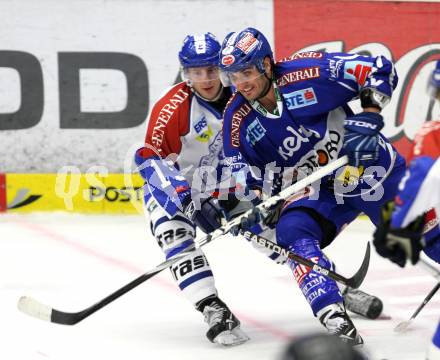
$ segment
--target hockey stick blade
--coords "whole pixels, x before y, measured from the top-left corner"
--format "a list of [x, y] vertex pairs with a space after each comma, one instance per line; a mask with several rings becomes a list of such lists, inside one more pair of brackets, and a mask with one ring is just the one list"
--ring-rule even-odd
[[[440, 282], [435, 285], [415, 311], [409, 320], [399, 323], [394, 329], [395, 332], [401, 333], [407, 330], [407, 329], [412, 322], [420, 312], [431, 299], [440, 288]], [[439, 270], [424, 260], [420, 258], [420, 264], [433, 274], [433, 275], [438, 281], [439, 275]]]
[[185, 251], [166, 261], [160, 264], [153, 269], [145, 273], [111, 294], [87, 308], [78, 312], [66, 312], [57, 310], [38, 301], [31, 297], [23, 296], [19, 299], [17, 306], [20, 311], [28, 315], [42, 320], [65, 325], [74, 325], [110, 303], [147, 280], [159, 273], [170, 266], [177, 261], [189, 255], [194, 250], [195, 244]]
[[295, 261], [302, 265], [312, 268], [312, 270], [328, 277], [349, 287], [356, 288], [360, 287], [368, 271], [370, 258], [370, 245], [368, 242], [362, 264], [356, 273], [350, 278], [346, 278], [339, 274], [331, 270], [314, 263], [310, 260], [296, 254], [265, 238], [250, 231], [246, 231], [241, 234], [249, 241], [254, 242], [280, 255]]
[[400, 323], [394, 328], [394, 332], [402, 333], [406, 331], [410, 324], [411, 324], [412, 320], [408, 320]]
[[42, 320], [50, 321], [52, 312], [53, 309], [46, 305], [41, 303], [33, 298], [26, 296], [22, 296], [19, 300], [17, 305], [19, 310], [26, 314]]
[[[63, 312], [50, 307], [30, 297], [25, 296], [20, 298], [18, 302], [18, 306], [19, 310], [26, 314], [49, 322], [66, 325], [74, 325], [81, 321], [102, 308], [147, 280], [191, 254], [195, 248], [199, 248], [215, 239], [224, 235], [234, 226], [240, 223], [241, 219], [250, 214], [251, 210], [235, 218], [218, 229], [199, 240], [197, 246], [194, 244], [184, 251], [163, 262], [116, 291], [82, 311], [76, 312]], [[346, 155], [320, 168], [305, 178], [292, 185], [258, 205], [261, 209], [265, 208], [269, 208], [275, 204], [281, 199], [285, 199], [325, 176], [329, 175], [342, 166], [348, 164], [348, 158]]]
[[360, 286], [363, 282], [367, 274], [369, 267], [371, 248], [370, 243], [367, 243], [367, 246], [363, 261], [360, 267], [353, 277], [347, 279], [346, 284], [351, 287], [354, 288], [359, 288]]

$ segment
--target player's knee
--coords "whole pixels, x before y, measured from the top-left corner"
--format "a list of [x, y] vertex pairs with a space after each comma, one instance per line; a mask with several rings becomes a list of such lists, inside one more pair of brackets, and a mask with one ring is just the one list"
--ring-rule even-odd
[[319, 243], [322, 236], [322, 232], [320, 224], [307, 212], [299, 208], [286, 211], [281, 217], [276, 229], [277, 242], [284, 247], [293, 250], [296, 248], [301, 251], [305, 251], [309, 252], [308, 248], [319, 248]]
[[195, 228], [184, 218], [177, 217], [170, 219], [163, 217], [152, 223], [152, 227], [153, 233], [159, 245], [166, 255], [169, 258], [184, 250], [188, 247], [193, 244], [195, 236]]
[[308, 258], [316, 257], [321, 255], [322, 253], [319, 247], [319, 244], [317, 239], [304, 238], [300, 239], [295, 239], [291, 244], [289, 247], [290, 250], [295, 253], [301, 256]]

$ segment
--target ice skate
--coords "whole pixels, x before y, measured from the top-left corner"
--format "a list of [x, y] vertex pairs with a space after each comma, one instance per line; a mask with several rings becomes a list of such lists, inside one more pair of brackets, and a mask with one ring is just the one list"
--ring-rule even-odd
[[240, 322], [232, 313], [226, 305], [216, 296], [214, 297], [209, 297], [203, 300], [197, 305], [197, 309], [203, 313], [205, 320], [209, 327], [209, 329], [206, 335], [211, 342], [220, 344], [226, 346], [232, 346], [241, 344], [250, 339], [240, 328]]
[[356, 346], [363, 344], [363, 340], [349, 317], [346, 313], [344, 307], [340, 304], [331, 304], [320, 310], [317, 314], [317, 316], [322, 324], [325, 326], [330, 334], [337, 336], [343, 341], [351, 345]]

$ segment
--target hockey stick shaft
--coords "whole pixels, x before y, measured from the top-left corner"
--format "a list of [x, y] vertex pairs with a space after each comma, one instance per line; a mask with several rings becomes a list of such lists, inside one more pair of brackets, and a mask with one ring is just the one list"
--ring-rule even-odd
[[246, 231], [241, 234], [248, 240], [258, 244], [278, 254], [310, 268], [317, 273], [321, 274], [347, 286], [354, 288], [358, 288], [362, 283], [368, 271], [370, 256], [370, 244], [367, 242], [367, 247], [362, 264], [353, 277], [347, 278], [331, 270], [321, 266], [313, 262], [312, 261], [294, 253], [267, 239], [259, 235], [253, 233], [249, 231]]
[[[431, 291], [430, 291], [421, 304], [416, 310], [410, 319], [414, 319], [423, 308], [431, 299], [434, 295], [440, 288], [440, 282], [438, 282]], [[440, 271], [435, 267], [425, 260], [424, 259], [420, 259], [420, 264], [426, 269], [438, 280], [440, 280]]]
[[[402, 332], [406, 330], [410, 324], [417, 316], [426, 305], [437, 292], [440, 288], [440, 282], [438, 282], [431, 290], [427, 295], [423, 301], [418, 307], [412, 315], [409, 320], [398, 324], [394, 330], [398, 332]], [[438, 280], [440, 280], [440, 271], [435, 267], [425, 260], [420, 257], [419, 263]]]
[[195, 249], [195, 245], [193, 245], [185, 251], [166, 261], [160, 264], [153, 269], [143, 274], [124, 286], [96, 303], [81, 311], [77, 312], [66, 312], [57, 310], [46, 305], [31, 297], [25, 296], [21, 297], [18, 302], [18, 306], [19, 310], [28, 315], [47, 321], [60, 324], [69, 325], [74, 325], [112, 302], [152, 277], [153, 277], [179, 260], [187, 256], [192, 251]]
[[410, 318], [409, 320], [399, 323], [394, 329], [394, 331], [399, 332], [403, 332], [408, 328], [411, 323], [417, 316], [438, 290], [440, 289], [440, 283], [437, 283], [428, 294], [423, 301], [418, 307]]
[[431, 299], [434, 295], [440, 288], [440, 283], [437, 283], [434, 287], [428, 294], [423, 301], [419, 306], [411, 317], [410, 320], [413, 320], [420, 312]]
[[[19, 299], [18, 304], [19, 310], [31, 316], [58, 324], [73, 325], [81, 321], [144, 282], [179, 261], [191, 254], [194, 250], [229, 232], [232, 227], [239, 224], [242, 218], [249, 215], [252, 210], [250, 210], [245, 213], [235, 218], [218, 229], [199, 240], [197, 246], [193, 245], [189, 248], [168, 260], [162, 263], [91, 306], [79, 312], [63, 312], [50, 307], [30, 297], [24, 296]], [[279, 201], [285, 199], [302, 190], [311, 184], [332, 173], [340, 167], [345, 165], [349, 162], [347, 156], [344, 156], [331, 163], [330, 163], [285, 189], [278, 194], [266, 200], [257, 206], [261, 210], [269, 209]]]

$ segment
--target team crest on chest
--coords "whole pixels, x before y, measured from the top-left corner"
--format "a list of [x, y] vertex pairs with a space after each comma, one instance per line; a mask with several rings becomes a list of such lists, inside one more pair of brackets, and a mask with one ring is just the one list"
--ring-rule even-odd
[[212, 129], [208, 124], [206, 117], [203, 115], [201, 119], [195, 123], [193, 127], [197, 134], [196, 139], [197, 140], [201, 142], [208, 142], [211, 137], [213, 133]]

